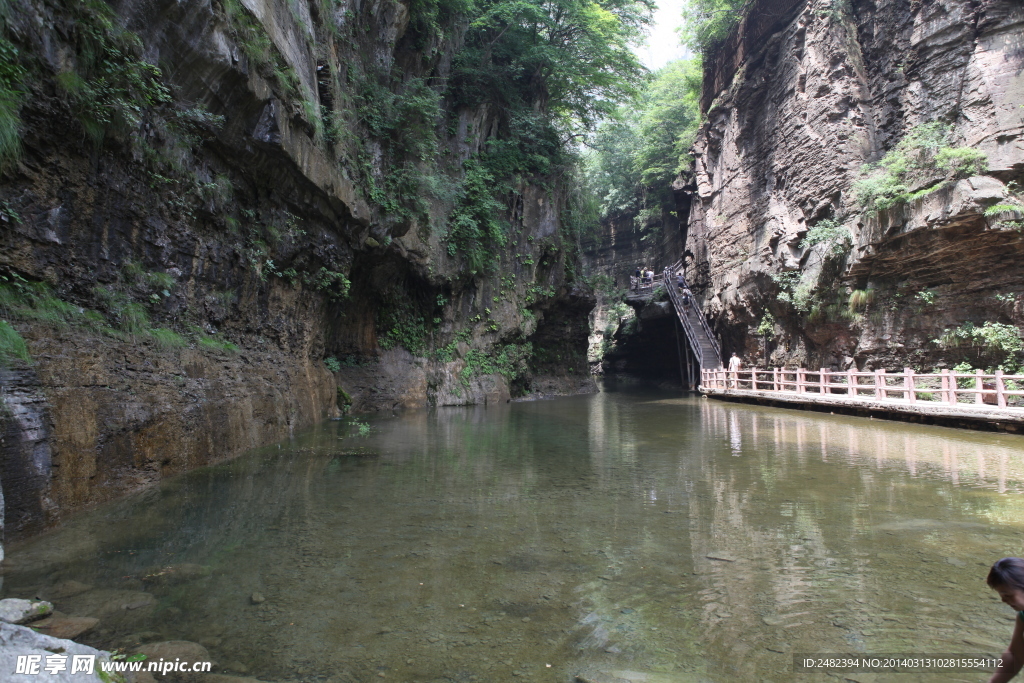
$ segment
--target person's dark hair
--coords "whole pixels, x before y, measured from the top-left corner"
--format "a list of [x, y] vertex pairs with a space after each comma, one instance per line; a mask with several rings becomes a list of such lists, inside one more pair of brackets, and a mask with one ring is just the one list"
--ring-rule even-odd
[[1024, 590], [1024, 559], [1015, 557], [1007, 557], [999, 560], [994, 563], [986, 579], [988, 586], [994, 589], [1002, 587]]

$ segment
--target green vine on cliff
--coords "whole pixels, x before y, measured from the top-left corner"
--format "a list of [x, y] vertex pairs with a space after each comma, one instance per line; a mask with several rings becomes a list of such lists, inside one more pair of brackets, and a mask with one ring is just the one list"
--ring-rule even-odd
[[76, 17], [72, 36], [78, 50], [73, 68], [56, 74], [57, 84], [68, 99], [86, 134], [98, 145], [111, 133], [123, 139], [139, 128], [145, 109], [168, 104], [173, 100], [159, 68], [142, 60], [142, 41], [137, 35], [121, 27], [112, 8], [101, 0], [86, 0], [73, 4]]
[[19, 62], [19, 51], [5, 36], [0, 35], [0, 171], [4, 170], [17, 161], [21, 153], [20, 119], [19, 109], [25, 97], [22, 82], [27, 72]]
[[941, 189], [956, 180], [984, 173], [988, 166], [987, 156], [980, 150], [968, 147], [952, 147], [947, 144], [951, 135], [951, 127], [939, 121], [914, 126], [880, 161], [861, 167], [861, 179], [854, 184], [854, 193], [859, 204], [866, 211], [883, 211], [904, 203], [908, 203]]
[[1024, 337], [1015, 325], [985, 321], [980, 327], [971, 322], [966, 322], [959, 326], [945, 329], [942, 335], [931, 342], [946, 350], [959, 349], [968, 351], [976, 361], [988, 359], [1000, 363], [1003, 369], [1016, 373], [1024, 364]]
[[520, 344], [512, 343], [504, 345], [489, 353], [476, 349], [469, 350], [464, 358], [465, 365], [459, 374], [459, 379], [462, 386], [468, 387], [471, 379], [480, 375], [499, 374], [505, 378], [510, 383], [527, 372], [530, 359], [534, 353], [532, 344], [527, 342]]

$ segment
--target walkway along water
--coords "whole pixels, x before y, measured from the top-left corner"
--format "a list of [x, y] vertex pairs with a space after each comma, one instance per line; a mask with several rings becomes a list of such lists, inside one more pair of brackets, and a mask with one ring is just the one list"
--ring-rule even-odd
[[784, 405], [798, 405], [860, 414], [864, 413], [970, 427], [985, 427], [1014, 432], [1024, 432], [1024, 375], [1006, 375], [1001, 370], [989, 375], [978, 371], [966, 374], [943, 369], [940, 373], [919, 373], [908, 367], [899, 373], [890, 373], [885, 370], [863, 372], [774, 368], [731, 371], [720, 369], [701, 369], [701, 391], [708, 396]]

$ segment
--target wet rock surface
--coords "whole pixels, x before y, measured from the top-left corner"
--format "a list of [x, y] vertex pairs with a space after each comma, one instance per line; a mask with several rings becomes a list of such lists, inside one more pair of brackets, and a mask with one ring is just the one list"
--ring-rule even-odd
[[[314, 132], [321, 120], [303, 112], [351, 101], [368, 71], [384, 79], [392, 68], [413, 79], [446, 80], [464, 27], [448, 26], [424, 60], [403, 38], [410, 14], [401, 3], [354, 7], [344, 19], [275, 0], [247, 4], [244, 11], [293, 76], [298, 91], [287, 90], [243, 55], [237, 28], [219, 4], [158, 0], [154, 3], [115, 3], [111, 21], [133, 32], [148, 64], [163, 64], [161, 86], [175, 102], [138, 108], [132, 133], [93, 145], [53, 79], [75, 61], [79, 46], [53, 26], [81, 25], [80, 6], [29, 1], [8, 16], [8, 23], [40, 86], [24, 104], [23, 159], [0, 186], [0, 198], [8, 208], [0, 237], [0, 269], [34, 284], [44, 282], [72, 320], [52, 325], [31, 315], [12, 319], [35, 362], [0, 371], [7, 411], [0, 454], [8, 542], [66, 521], [65, 514], [154, 485], [169, 476], [236, 456], [346, 410], [381, 413], [436, 404], [485, 404], [528, 393], [529, 376], [559, 377], [577, 372], [569, 352], [582, 353], [576, 327], [586, 319], [588, 293], [566, 274], [575, 271], [560, 221], [569, 188], [520, 182], [512, 240], [492, 274], [469, 273], [438, 231], [373, 203], [348, 168], [368, 135], [347, 107], [336, 106], [343, 136], [330, 145]], [[438, 140], [439, 147], [463, 156], [483, 145], [497, 111], [452, 111], [461, 132]], [[541, 354], [536, 367], [518, 367], [519, 385], [480, 365], [508, 347], [530, 345]], [[120, 330], [125, 305], [146, 319], [133, 333]], [[171, 130], [182, 113], [191, 111], [187, 144]], [[453, 207], [432, 204], [431, 224]], [[343, 359], [341, 372], [331, 374], [324, 359]], [[370, 174], [390, 173], [380, 156]], [[380, 152], [382, 140], [365, 140]], [[559, 391], [577, 390], [574, 380]]]
[[11, 624], [23, 624], [37, 620], [53, 612], [53, 604], [45, 601], [33, 601], [16, 598], [0, 599], [0, 621]]
[[74, 639], [94, 628], [99, 623], [99, 619], [92, 617], [70, 617], [56, 611], [52, 616], [33, 623], [32, 628], [43, 634], [62, 639]]
[[[99, 670], [99, 661], [109, 659], [109, 653], [67, 640], [60, 639], [36, 632], [31, 628], [0, 622], [0, 668], [4, 673], [4, 680], [11, 683], [28, 683], [32, 681], [39, 681], [41, 676], [56, 683], [103, 683]], [[72, 658], [76, 655], [90, 655], [96, 658], [93, 673], [87, 674], [80, 672], [72, 674]], [[17, 673], [18, 656], [40, 656], [40, 669], [38, 673]], [[63, 670], [51, 673], [42, 671], [46, 658], [55, 655], [63, 655], [67, 656]]]
[[[1020, 4], [1003, 0], [975, 7], [952, 1], [867, 3], [855, 1], [834, 12], [822, 2], [763, 1], [752, 13], [762, 19], [747, 21], [707, 61], [704, 89], [705, 122], [696, 141], [696, 176], [687, 247], [696, 257], [690, 280], [705, 267], [711, 287], [701, 299], [729, 353], [736, 350], [749, 364], [885, 368], [951, 366], [963, 359], [963, 351], [945, 352], [931, 341], [964, 321], [1023, 324], [1019, 292], [1024, 290], [1024, 241], [1019, 231], [1005, 228], [998, 217], [984, 217], [985, 210], [1008, 197], [1008, 181], [1018, 181], [1024, 158], [1024, 129], [1016, 112], [1024, 90], [1021, 55], [1015, 50], [1024, 17]], [[951, 145], [978, 149], [988, 157], [988, 175], [954, 179], [919, 199], [879, 212], [862, 212], [853, 190], [863, 165], [878, 160], [915, 126], [939, 120], [951, 125]], [[836, 221], [852, 235], [852, 246], [836, 273], [823, 245], [802, 245], [808, 231], [825, 219]], [[777, 278], [796, 272], [818, 286], [820, 307], [801, 312], [777, 300]], [[873, 290], [873, 301], [856, 316], [846, 309], [849, 290]], [[767, 310], [779, 322], [769, 335], [754, 333]]]

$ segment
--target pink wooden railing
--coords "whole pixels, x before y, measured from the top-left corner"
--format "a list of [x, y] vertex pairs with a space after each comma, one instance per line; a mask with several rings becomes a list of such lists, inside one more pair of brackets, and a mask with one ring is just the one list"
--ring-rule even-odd
[[738, 390], [843, 396], [852, 399], [892, 400], [908, 403], [969, 404], [986, 404], [1001, 407], [1024, 407], [1024, 375], [1008, 375], [999, 370], [987, 375], [979, 371], [965, 373], [943, 370], [939, 373], [919, 373], [908, 367], [902, 373], [890, 373], [885, 370], [862, 372], [776, 368], [772, 369], [754, 368], [740, 371], [716, 370], [702, 370], [702, 386], [709, 389]]

